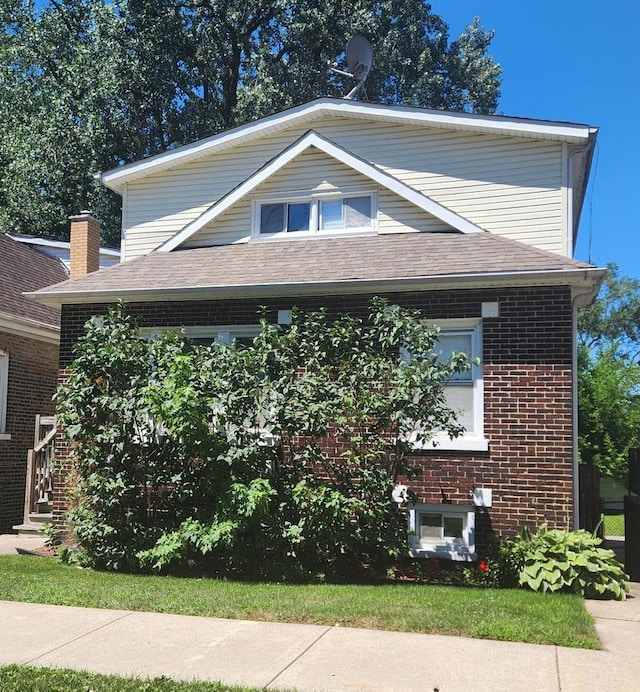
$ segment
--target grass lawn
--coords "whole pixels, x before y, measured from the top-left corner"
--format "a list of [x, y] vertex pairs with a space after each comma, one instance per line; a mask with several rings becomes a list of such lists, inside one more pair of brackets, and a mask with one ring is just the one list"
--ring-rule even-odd
[[624, 518], [624, 514], [619, 514], [617, 515], [604, 515], [604, 536], [625, 536]]
[[87, 672], [53, 668], [10, 665], [0, 667], [0, 689], [4, 692], [76, 692], [80, 690], [90, 690], [94, 692], [259, 692], [256, 688], [232, 687], [212, 682], [178, 682], [164, 677], [145, 679], [96, 674]]
[[587, 612], [581, 597], [565, 594], [542, 594], [520, 590], [497, 590], [410, 584], [384, 585], [281, 584], [236, 582], [205, 579], [131, 575], [99, 572], [67, 566], [48, 558], [24, 556], [0, 556], [0, 600], [4, 600], [240, 619], [318, 624], [439, 634], [588, 648], [600, 648], [591, 616]]

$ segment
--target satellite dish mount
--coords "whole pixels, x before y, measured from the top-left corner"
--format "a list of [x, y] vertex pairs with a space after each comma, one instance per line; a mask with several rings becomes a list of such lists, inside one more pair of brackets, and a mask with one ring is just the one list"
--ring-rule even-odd
[[331, 68], [332, 72], [350, 78], [356, 79], [358, 83], [344, 98], [347, 99], [353, 99], [365, 82], [370, 72], [373, 65], [373, 55], [371, 46], [366, 38], [357, 34], [348, 41], [346, 49], [346, 56], [349, 72], [340, 70], [335, 67]]

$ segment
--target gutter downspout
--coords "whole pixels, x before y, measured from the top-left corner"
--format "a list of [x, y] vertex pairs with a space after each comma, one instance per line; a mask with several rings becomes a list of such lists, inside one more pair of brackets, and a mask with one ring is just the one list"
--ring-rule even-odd
[[[598, 132], [597, 128], [592, 128], [589, 135], [589, 139], [587, 143], [582, 145], [570, 145], [569, 148], [567, 162], [567, 222], [569, 249], [568, 256], [573, 257], [577, 240], [578, 228], [590, 177], [591, 164], [597, 139]], [[578, 200], [578, 208], [574, 209], [574, 157], [581, 154], [585, 156], [583, 191]]]
[[572, 295], [572, 386], [572, 435], [573, 457], [573, 529], [580, 529], [580, 498], [579, 475], [578, 424], [578, 350], [577, 338], [578, 326], [578, 310], [592, 303], [599, 291], [605, 272], [604, 270], [598, 279], [590, 287]]

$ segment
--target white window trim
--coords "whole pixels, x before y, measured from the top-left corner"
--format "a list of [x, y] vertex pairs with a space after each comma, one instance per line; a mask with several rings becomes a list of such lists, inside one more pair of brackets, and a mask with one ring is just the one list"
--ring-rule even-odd
[[[489, 444], [484, 435], [484, 395], [482, 362], [478, 365], [473, 365], [471, 369], [474, 407], [474, 433], [466, 432], [456, 438], [452, 439], [445, 433], [437, 433], [431, 440], [423, 442], [412, 441], [414, 448], [429, 450], [434, 449], [464, 451], [488, 451]], [[482, 357], [482, 318], [467, 318], [465, 319], [450, 319], [440, 320], [436, 322], [441, 332], [448, 332], [459, 331], [472, 332], [472, 357]], [[461, 386], [453, 384], [450, 386]]]
[[[185, 326], [173, 327], [175, 326], [145, 327], [140, 329], [140, 334], [150, 340], [168, 332], [177, 332], [186, 338], [197, 339], [209, 339], [225, 346], [232, 344], [234, 338], [254, 338], [260, 334], [261, 324], [249, 324], [237, 325], [217, 325]], [[279, 437], [265, 430], [259, 428], [255, 431], [260, 434], [259, 446], [273, 447], [279, 444]], [[212, 426], [216, 428], [216, 413], [214, 410], [212, 420]]]
[[[353, 188], [342, 188], [338, 190], [319, 190], [311, 192], [304, 192], [276, 193], [253, 198], [252, 204], [251, 240], [255, 242], [267, 242], [277, 240], [297, 240], [321, 237], [342, 237], [352, 235], [377, 235], [378, 223], [378, 197], [377, 192], [371, 189]], [[333, 201], [349, 197], [371, 197], [371, 222], [370, 226], [323, 230], [319, 228], [319, 203], [323, 201]], [[262, 204], [293, 203], [302, 203], [307, 202], [311, 203], [309, 231], [284, 231], [266, 234], [260, 233], [261, 211]]]
[[[409, 533], [410, 553], [411, 557], [429, 558], [435, 557], [460, 561], [475, 561], [477, 557], [475, 546], [475, 514], [474, 507], [470, 505], [433, 504], [416, 504], [409, 507], [408, 524]], [[419, 519], [420, 513], [437, 513], [449, 516], [458, 517], [462, 516], [464, 521], [463, 536], [464, 545], [450, 541], [446, 541], [428, 544], [420, 541], [418, 535]]]
[[11, 435], [6, 432], [6, 422], [8, 391], [9, 367], [9, 354], [1, 349], [0, 352], [0, 440], [11, 440]]
[[178, 333], [186, 338], [197, 339], [204, 339], [209, 338], [227, 346], [232, 342], [233, 338], [255, 338], [260, 332], [260, 324], [246, 324], [244, 325], [215, 325], [193, 326], [166, 326], [144, 327], [140, 329], [140, 334], [146, 338], [151, 339], [167, 332], [174, 332]]

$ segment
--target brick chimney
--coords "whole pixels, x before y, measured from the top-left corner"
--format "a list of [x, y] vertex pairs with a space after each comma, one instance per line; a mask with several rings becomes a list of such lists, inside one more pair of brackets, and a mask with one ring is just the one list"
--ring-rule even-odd
[[71, 222], [70, 227], [70, 278], [76, 278], [98, 270], [100, 257], [100, 223], [87, 211], [83, 211], [78, 215], [69, 217]]

